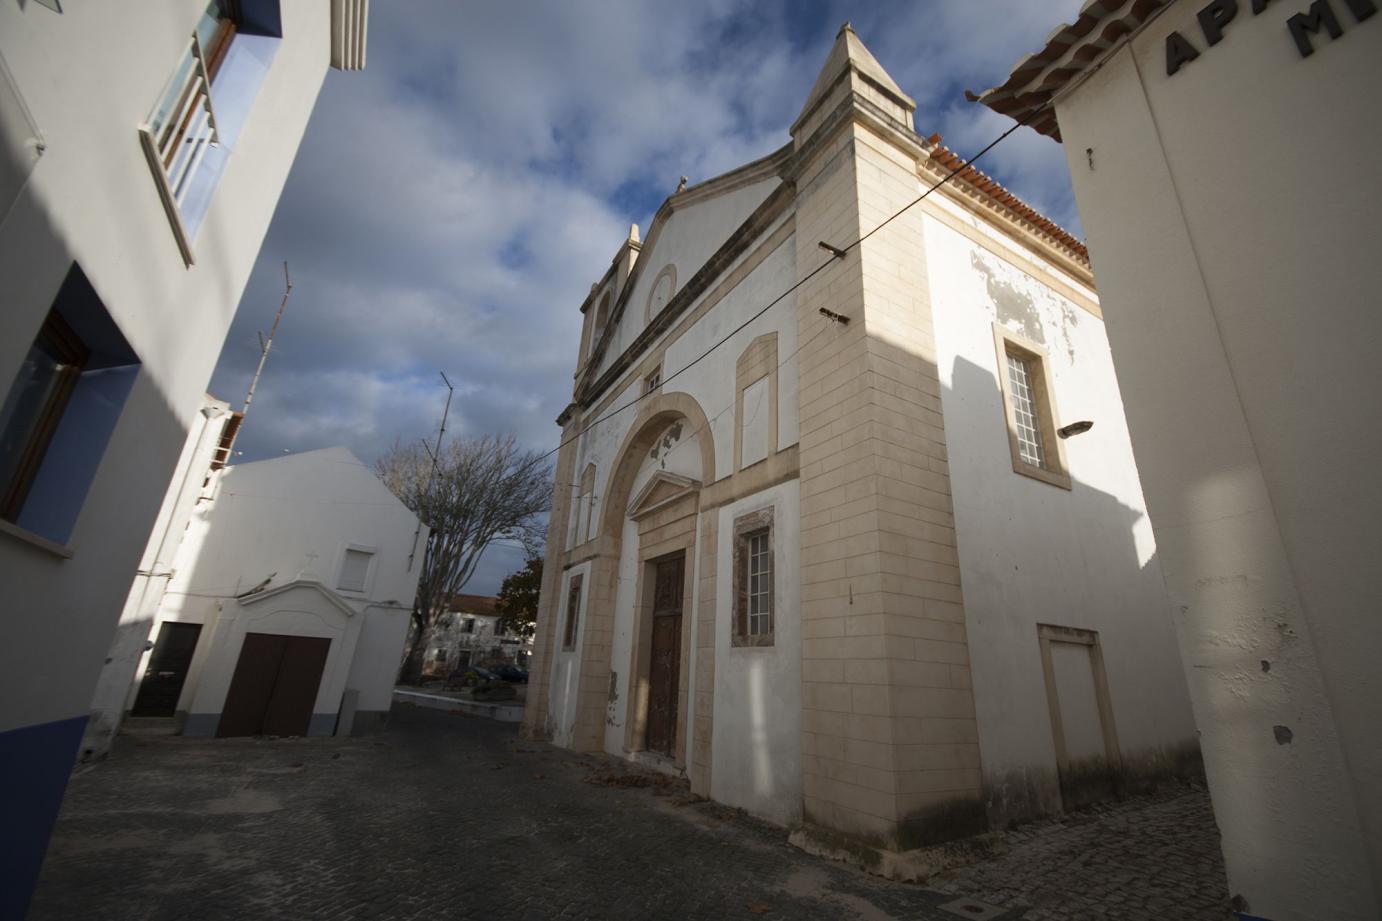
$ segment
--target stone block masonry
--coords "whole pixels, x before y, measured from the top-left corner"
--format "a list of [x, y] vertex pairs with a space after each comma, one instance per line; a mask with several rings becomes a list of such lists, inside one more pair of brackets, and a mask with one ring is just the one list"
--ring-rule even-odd
[[[899, 216], [804, 286], [798, 293], [800, 361], [803, 780], [806, 819], [894, 851], [983, 830], [977, 725], [972, 697], [920, 209]], [[797, 138], [800, 147], [819, 147], [798, 178], [796, 259], [804, 274], [831, 257], [817, 241], [845, 247], [890, 218], [920, 195], [915, 153], [854, 117], [860, 103], [848, 97], [818, 131], [831, 137]], [[829, 331], [821, 307], [850, 318]]]

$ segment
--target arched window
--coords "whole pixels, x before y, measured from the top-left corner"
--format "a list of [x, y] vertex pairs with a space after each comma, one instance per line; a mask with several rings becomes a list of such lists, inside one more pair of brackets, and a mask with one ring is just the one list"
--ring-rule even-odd
[[594, 334], [592, 337], [592, 350], [599, 341], [604, 332], [609, 319], [610, 305], [610, 296], [608, 292], [602, 297], [596, 311], [595, 319]]
[[669, 264], [662, 269], [653, 283], [647, 303], [645, 321], [650, 322], [658, 315], [671, 299], [675, 291], [676, 283], [676, 270], [674, 265]]
[[580, 486], [581, 496], [579, 514], [577, 544], [590, 540], [594, 535], [594, 488], [596, 476], [596, 466], [592, 463], [587, 465], [583, 473]]

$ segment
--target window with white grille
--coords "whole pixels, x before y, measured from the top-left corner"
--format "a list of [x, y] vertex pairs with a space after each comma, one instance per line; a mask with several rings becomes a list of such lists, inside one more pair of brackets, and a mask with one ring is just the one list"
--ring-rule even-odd
[[1064, 489], [1070, 489], [1072, 485], [1063, 441], [1060, 437], [1056, 395], [1051, 362], [1042, 344], [1028, 340], [1000, 324], [993, 324], [993, 331], [996, 353], [996, 372], [1002, 398], [1012, 466], [1015, 473]]
[[346, 549], [344, 556], [338, 586], [338, 590], [352, 592], [365, 592], [370, 565], [373, 557], [373, 552], [357, 549]]
[[734, 607], [732, 644], [736, 646], [771, 646], [774, 642], [774, 586], [773, 509], [767, 508], [741, 516], [735, 520], [733, 558]]
[[748, 536], [748, 590], [747, 633], [752, 636], [762, 636], [771, 633], [771, 603], [772, 580], [770, 542], [770, 534], [766, 529]]
[[1009, 351], [1006, 356], [1013, 415], [1017, 435], [1019, 456], [1024, 463], [1043, 468], [1047, 466], [1042, 437], [1041, 422], [1036, 398], [1031, 360]]

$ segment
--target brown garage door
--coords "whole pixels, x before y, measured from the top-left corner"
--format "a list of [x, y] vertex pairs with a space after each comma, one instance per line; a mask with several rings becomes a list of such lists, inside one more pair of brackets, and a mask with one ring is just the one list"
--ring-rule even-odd
[[217, 733], [220, 737], [262, 735], [303, 735], [307, 733], [331, 641], [325, 638], [247, 633], [223, 710]]

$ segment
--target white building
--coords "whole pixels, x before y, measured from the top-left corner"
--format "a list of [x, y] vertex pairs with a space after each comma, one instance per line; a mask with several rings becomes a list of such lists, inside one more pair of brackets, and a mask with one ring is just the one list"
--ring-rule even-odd
[[[579, 750], [601, 750], [687, 774], [694, 790], [777, 822], [845, 833], [882, 851], [899, 851], [1060, 809], [1198, 765], [1195, 731], [1164, 588], [1086, 252], [1078, 241], [913, 127], [914, 105], [846, 25], [780, 151], [670, 196], [642, 240], [632, 232], [587, 299], [572, 402], [562, 415], [563, 439], [554, 501], [525, 730]], [[1086, 420], [1094, 427], [1066, 441], [1061, 427]], [[957, 177], [917, 204], [918, 197], [958, 169]]]
[[1284, 3], [1130, 2], [1092, 3], [982, 100], [1063, 142], [1095, 263], [1136, 454], [1177, 620], [1232, 892], [1244, 917], [1287, 919], [1377, 919], [1382, 915], [1382, 687], [1375, 658], [1382, 645], [1382, 527], [1382, 492], [1375, 469], [1382, 452], [1382, 404], [1374, 362], [1382, 343], [1378, 145], [1382, 145], [1382, 19], [1374, 2], [1319, 0]]
[[[153, 620], [151, 649], [133, 661], [118, 666], [125, 677], [124, 708], [130, 716], [175, 718], [186, 736], [359, 734], [382, 726], [387, 717], [417, 583], [414, 545], [423, 546], [427, 533], [416, 518], [348, 448], [331, 448], [228, 467], [214, 476], [209, 500], [198, 505], [170, 568], [172, 573]], [[119, 713], [100, 717], [115, 723]]]
[[178, 553], [195, 513], [214, 497], [215, 471], [225, 466], [243, 415], [230, 409], [230, 405], [208, 394], [203, 398], [201, 411], [187, 438], [120, 617], [113, 641], [98, 680], [81, 746], [82, 760], [108, 754], [124, 713], [135, 668], [148, 648], [150, 631], [176, 565]]
[[0, 577], [6, 588], [0, 631], [0, 763], [7, 767], [0, 793], [0, 851], [6, 855], [6, 883], [0, 890], [0, 916], [22, 915], [81, 738], [97, 677], [176, 462], [197, 420], [203, 394], [328, 67], [357, 68], [364, 63], [365, 0], [238, 0], [233, 18], [205, 0], [154, 0], [132, 3], [0, 3], [0, 305]]
[[532, 638], [521, 636], [502, 625], [496, 606], [496, 597], [468, 594], [454, 594], [447, 611], [440, 616], [424, 641], [427, 647], [423, 669], [425, 673], [445, 676], [462, 666], [504, 662], [525, 666], [531, 653]]

